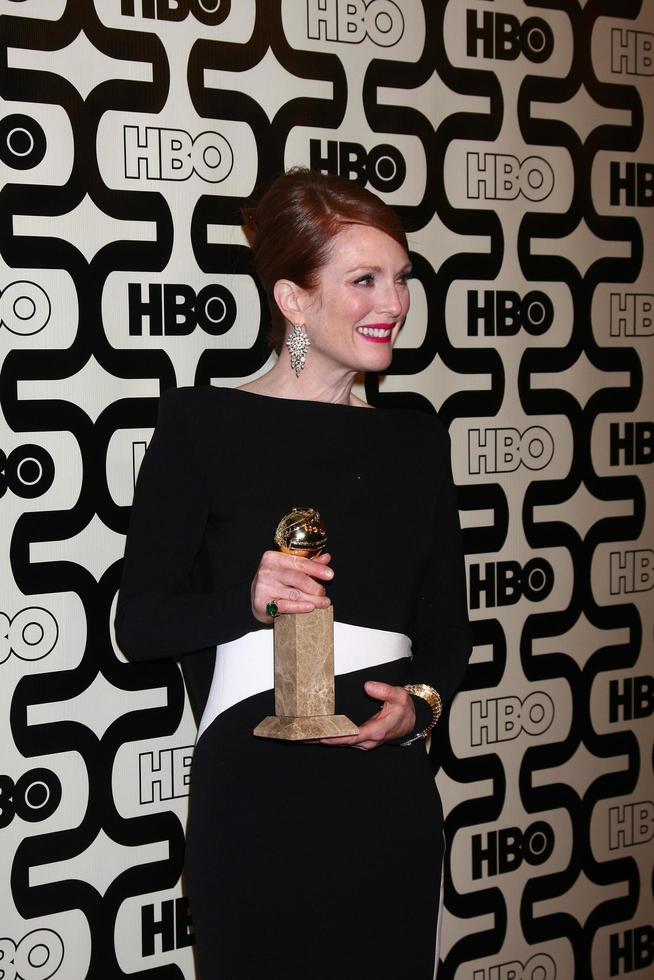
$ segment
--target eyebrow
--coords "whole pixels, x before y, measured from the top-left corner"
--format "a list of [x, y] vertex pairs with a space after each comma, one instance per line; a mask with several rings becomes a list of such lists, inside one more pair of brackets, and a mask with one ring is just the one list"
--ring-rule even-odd
[[[382, 266], [363, 263], [349, 270], [347, 274], [351, 274], [357, 271], [365, 269], [377, 272], [382, 272], [383, 270]], [[412, 263], [408, 262], [399, 270], [400, 273], [410, 271], [412, 271]]]

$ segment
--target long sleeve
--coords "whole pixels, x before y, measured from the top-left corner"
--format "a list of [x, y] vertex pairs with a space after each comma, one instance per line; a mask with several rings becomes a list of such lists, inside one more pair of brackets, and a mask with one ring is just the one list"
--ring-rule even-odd
[[472, 648], [472, 642], [467, 610], [465, 572], [459, 518], [449, 456], [449, 439], [445, 436], [440, 442], [441, 468], [442, 478], [435, 502], [431, 554], [417, 598], [412, 642], [413, 656], [407, 679], [409, 683], [424, 683], [436, 689], [441, 696], [444, 705], [451, 700], [462, 681]]
[[209, 513], [209, 494], [205, 456], [198, 445], [198, 420], [192, 417], [193, 392], [171, 390], [161, 397], [157, 426], [141, 466], [133, 503], [115, 625], [118, 644], [129, 658], [138, 660], [176, 657], [228, 641], [257, 626], [250, 609], [250, 582], [239, 582], [216, 591], [202, 575], [202, 551]]

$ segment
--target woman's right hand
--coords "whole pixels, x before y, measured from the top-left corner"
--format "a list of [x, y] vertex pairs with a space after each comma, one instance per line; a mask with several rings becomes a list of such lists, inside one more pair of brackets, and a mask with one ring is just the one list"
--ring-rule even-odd
[[269, 623], [273, 620], [266, 612], [266, 604], [275, 601], [279, 613], [307, 613], [317, 609], [327, 608], [331, 603], [330, 599], [326, 596], [324, 582], [328, 582], [335, 576], [329, 565], [331, 555], [324, 553], [313, 559], [303, 558], [278, 551], [268, 550], [263, 555], [251, 585], [251, 606], [254, 617], [262, 623]]

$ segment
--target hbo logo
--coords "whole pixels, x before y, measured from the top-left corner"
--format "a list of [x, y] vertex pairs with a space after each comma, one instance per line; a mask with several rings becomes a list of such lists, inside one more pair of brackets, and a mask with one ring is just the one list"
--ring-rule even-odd
[[532, 426], [522, 433], [513, 428], [470, 429], [468, 434], [469, 450], [469, 474], [513, 472], [521, 465], [531, 470], [542, 470], [551, 460], [554, 453], [554, 441], [549, 431], [540, 426]]
[[611, 32], [611, 46], [612, 50], [611, 65], [611, 72], [630, 75], [654, 75], [654, 34], [647, 32], [614, 28]]
[[515, 200], [520, 194], [531, 202], [540, 202], [549, 196], [554, 186], [554, 173], [549, 163], [542, 158], [534, 155], [528, 157], [521, 161], [513, 155], [503, 154], [468, 152], [467, 157], [467, 194], [470, 199], [503, 200]]
[[33, 769], [20, 777], [16, 783], [7, 775], [0, 775], [0, 829], [8, 826], [16, 816], [25, 821], [34, 822], [44, 820], [56, 810], [61, 800], [62, 792], [61, 784], [54, 772], [46, 769]]
[[611, 337], [628, 336], [654, 336], [654, 294], [621, 293], [611, 293], [610, 298], [611, 308], [610, 333]]
[[64, 954], [64, 947], [60, 936], [53, 930], [42, 928], [31, 931], [17, 944], [11, 939], [7, 937], [0, 938], [0, 980], [48, 980], [56, 974], [63, 960]]
[[232, 170], [234, 160], [231, 146], [221, 134], [214, 132], [205, 132], [193, 138], [184, 130], [131, 126], [125, 125], [124, 133], [125, 177], [131, 179], [147, 178], [153, 180], [168, 180], [181, 181], [189, 179], [194, 173], [203, 180], [212, 183], [217, 183], [226, 179]]
[[610, 976], [642, 970], [654, 962], [654, 928], [648, 924], [629, 930], [625, 930], [623, 934], [614, 933], [609, 936], [610, 948], [609, 962], [610, 968]]
[[141, 336], [143, 332], [143, 321], [147, 316], [150, 336], [185, 336], [191, 334], [198, 324], [206, 333], [217, 337], [229, 331], [236, 320], [236, 305], [232, 293], [220, 284], [211, 284], [201, 289], [197, 296], [192, 287], [184, 284], [149, 284], [147, 298], [142, 296], [141, 288], [138, 283], [128, 283], [129, 331], [130, 336]]
[[613, 850], [622, 847], [628, 847], [648, 842], [654, 837], [654, 803], [648, 799], [636, 803], [619, 805], [609, 809], [609, 848]]
[[523, 596], [530, 602], [541, 602], [551, 593], [554, 583], [554, 572], [550, 563], [543, 558], [532, 558], [523, 567], [516, 561], [486, 562], [483, 567], [479, 564], [470, 564], [470, 608], [479, 609], [483, 595], [486, 608], [516, 604]]
[[352, 180], [363, 187], [367, 182], [379, 192], [391, 192], [397, 190], [403, 183], [406, 176], [406, 163], [400, 151], [390, 144], [380, 144], [368, 152], [358, 143], [327, 140], [325, 153], [323, 153], [321, 140], [311, 139], [310, 144], [310, 165], [312, 169], [326, 171]]
[[311, 39], [320, 40], [323, 36], [326, 40], [350, 43], [360, 43], [367, 37], [378, 46], [389, 47], [396, 44], [402, 37], [404, 30], [404, 18], [398, 5], [390, 0], [311, 0], [307, 0], [307, 36]]
[[548, 955], [544, 953], [535, 953], [524, 965], [519, 961], [510, 961], [473, 971], [473, 980], [556, 980], [557, 972], [554, 960]]
[[542, 735], [548, 730], [554, 718], [554, 705], [549, 695], [542, 691], [534, 691], [521, 701], [517, 695], [471, 702], [471, 746], [477, 746], [516, 739], [522, 731], [532, 736]]
[[502, 874], [515, 870], [522, 864], [523, 860], [532, 865], [543, 864], [551, 856], [554, 846], [554, 834], [551, 827], [542, 820], [532, 823], [523, 834], [517, 826], [487, 833], [485, 847], [482, 834], [472, 835], [472, 878], [478, 879], [484, 876], [484, 864], [487, 876]]
[[223, 0], [121, 0], [121, 15], [126, 16], [138, 16], [138, 7], [143, 18], [156, 19], [164, 21], [182, 21], [191, 13], [197, 20], [204, 24], [214, 26], [222, 23], [230, 12], [230, 5]]
[[0, 292], [0, 324], [13, 333], [25, 336], [32, 335], [42, 330], [49, 321], [51, 310], [50, 300], [44, 290], [35, 283], [28, 281], [17, 281], [9, 284]]
[[554, 317], [554, 309], [551, 299], [543, 292], [534, 290], [529, 292], [522, 298], [515, 291], [500, 291], [484, 290], [482, 303], [478, 292], [470, 290], [467, 294], [467, 331], [469, 336], [478, 336], [480, 323], [483, 324], [484, 336], [515, 336], [522, 327], [529, 335], [536, 336], [544, 334], [552, 324]]
[[0, 449], [0, 499], [8, 489], [18, 497], [31, 499], [43, 494], [50, 488], [54, 479], [55, 471], [54, 463], [51, 456], [43, 447], [33, 444], [28, 444], [16, 448], [8, 456]]
[[11, 619], [4, 613], [0, 612], [0, 663], [5, 662], [12, 653], [21, 659], [30, 661], [41, 659], [51, 652], [58, 640], [58, 624], [53, 615], [46, 609], [39, 607], [28, 607], [21, 610]]
[[554, 36], [551, 28], [543, 19], [536, 17], [527, 18], [522, 24], [514, 15], [484, 11], [480, 24], [477, 11], [470, 9], [466, 13], [466, 37], [467, 41], [466, 54], [471, 57], [477, 57], [479, 41], [482, 43], [483, 57], [501, 60], [516, 60], [521, 53], [532, 63], [542, 63], [551, 56], [554, 45]]
[[624, 170], [620, 161], [610, 161], [610, 202], [611, 206], [648, 207], [654, 207], [654, 164], [629, 161], [625, 162]]

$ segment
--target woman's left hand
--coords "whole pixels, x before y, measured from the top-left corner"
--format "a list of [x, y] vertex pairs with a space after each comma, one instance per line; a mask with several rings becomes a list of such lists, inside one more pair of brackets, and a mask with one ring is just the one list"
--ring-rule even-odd
[[346, 746], [364, 750], [373, 749], [384, 743], [405, 737], [414, 729], [416, 722], [415, 708], [411, 696], [403, 687], [390, 685], [384, 682], [368, 681], [364, 684], [365, 691], [370, 697], [383, 702], [381, 709], [360, 727], [358, 735], [326, 738], [320, 740], [324, 745]]

